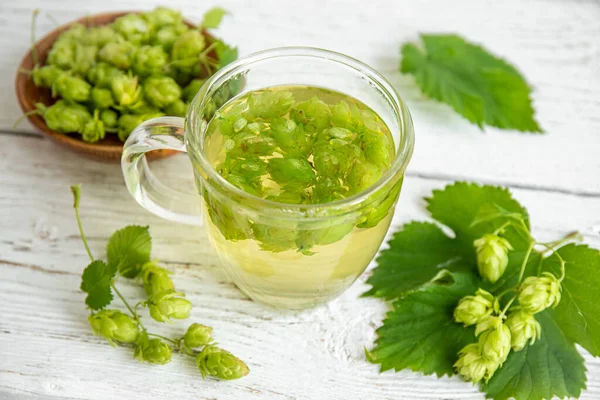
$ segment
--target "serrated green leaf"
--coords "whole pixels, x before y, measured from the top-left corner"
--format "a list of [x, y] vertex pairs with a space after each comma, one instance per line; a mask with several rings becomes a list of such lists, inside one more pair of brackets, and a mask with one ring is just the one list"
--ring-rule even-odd
[[467, 260], [462, 251], [456, 245], [455, 241], [444, 234], [442, 230], [435, 224], [422, 222], [413, 222], [403, 226], [402, 230], [395, 233], [392, 239], [388, 244], [389, 248], [381, 252], [380, 256], [376, 259], [378, 265], [367, 282], [374, 287], [364, 295], [392, 299], [400, 297], [403, 293], [416, 289], [433, 278], [441, 269], [456, 270], [463, 268], [466, 263], [470, 268], [474, 268], [473, 260]]
[[[570, 244], [557, 251], [565, 261], [566, 276], [562, 283], [562, 298], [555, 312], [555, 317], [562, 330], [568, 338], [579, 344], [596, 357], [600, 355], [600, 252], [585, 245], [578, 245]], [[560, 264], [557, 257], [553, 255], [545, 260], [542, 269], [553, 272], [556, 276], [560, 276]]]
[[392, 369], [397, 371], [407, 368], [429, 375], [434, 373], [438, 376], [454, 374], [453, 365], [457, 358], [458, 351], [467, 344], [475, 341], [473, 328], [465, 328], [453, 321], [453, 311], [460, 298], [475, 292], [478, 286], [477, 280], [473, 274], [465, 273], [447, 273], [440, 275], [441, 280], [435, 280], [424, 285], [420, 290], [408, 294], [394, 302], [394, 310], [388, 313], [382, 327], [377, 330], [378, 336], [375, 347], [368, 355], [371, 362], [381, 364], [381, 371]]
[[[527, 210], [514, 200], [508, 189], [495, 186], [482, 186], [472, 183], [458, 182], [446, 187], [442, 190], [434, 190], [432, 197], [426, 199], [427, 203], [427, 208], [433, 218], [452, 229], [462, 246], [474, 252], [473, 241], [485, 234], [493, 231], [506, 222], [507, 218], [499, 218], [480, 222], [473, 226], [473, 221], [477, 221], [482, 207], [487, 208], [491, 204], [498, 206], [510, 213], [517, 213], [523, 216], [525, 224], [529, 227]], [[528, 241], [511, 229], [507, 229], [504, 236], [508, 239], [515, 250], [527, 248]]]
[[220, 24], [223, 18], [229, 12], [221, 7], [214, 7], [206, 12], [203, 17], [202, 27], [207, 28], [217, 28]]
[[107, 253], [108, 265], [112, 268], [116, 268], [120, 274], [128, 278], [136, 277], [140, 271], [143, 264], [150, 261], [151, 245], [151, 238], [147, 226], [128, 226], [115, 232], [109, 240], [107, 247]]
[[512, 66], [505, 61], [492, 55], [481, 47], [468, 42], [456, 35], [424, 35], [420, 36], [425, 48], [421, 49], [413, 44], [405, 44], [402, 49], [401, 72], [413, 75], [421, 90], [428, 96], [449, 105], [462, 116], [481, 127], [485, 124], [504, 129], [514, 129], [527, 132], [542, 132], [534, 117], [534, 112], [531, 102], [531, 89], [520, 73]]
[[98, 310], [104, 308], [112, 301], [113, 297], [111, 289], [111, 284], [116, 273], [116, 266], [110, 266], [100, 260], [94, 260], [85, 268], [82, 275], [81, 290], [88, 293], [85, 302], [92, 310]]
[[536, 315], [542, 327], [541, 339], [533, 345], [526, 346], [522, 351], [510, 353], [502, 368], [497, 371], [487, 384], [481, 385], [487, 396], [496, 400], [506, 400], [512, 398], [519, 400], [532, 400], [571, 397], [579, 398], [581, 390], [586, 388], [586, 370], [583, 359], [571, 341], [565, 336], [557, 322], [552, 317], [551, 312], [547, 311]]

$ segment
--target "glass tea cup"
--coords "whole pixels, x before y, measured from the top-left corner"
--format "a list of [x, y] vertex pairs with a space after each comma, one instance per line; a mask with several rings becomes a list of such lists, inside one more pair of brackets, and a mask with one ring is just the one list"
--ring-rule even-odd
[[[414, 144], [414, 133], [410, 113], [389, 82], [367, 65], [342, 54], [315, 48], [290, 47], [266, 50], [244, 57], [220, 70], [206, 82], [189, 106], [186, 118], [162, 117], [145, 121], [132, 132], [125, 144], [122, 159], [122, 169], [128, 190], [140, 205], [158, 216], [178, 222], [205, 226], [211, 243], [228, 275], [239, 288], [252, 299], [280, 308], [299, 309], [311, 307], [337, 297], [362, 274], [378, 250], [389, 228], [400, 191], [405, 169], [411, 157]], [[396, 152], [391, 166], [374, 185], [353, 196], [323, 204], [285, 204], [261, 198], [241, 190], [224, 179], [211, 164], [207, 151], [207, 128], [215, 113], [230, 99], [256, 90], [283, 85], [318, 87], [332, 90], [355, 98], [376, 112], [391, 131]], [[187, 152], [193, 168], [198, 195], [193, 198], [159, 181], [151, 172], [144, 156], [146, 152], [163, 149]]]

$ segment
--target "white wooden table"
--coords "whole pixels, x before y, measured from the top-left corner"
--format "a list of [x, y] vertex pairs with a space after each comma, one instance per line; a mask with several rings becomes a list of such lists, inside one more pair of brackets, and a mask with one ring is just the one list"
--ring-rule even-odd
[[[363, 346], [370, 346], [387, 307], [381, 300], [358, 298], [366, 288], [364, 276], [340, 298], [323, 307], [298, 313], [276, 311], [247, 300], [225, 277], [201, 229], [174, 225], [144, 212], [127, 194], [118, 166], [86, 161], [49, 143], [24, 122], [16, 131], [10, 128], [20, 113], [14, 97], [13, 80], [17, 64], [28, 47], [31, 10], [38, 7], [62, 23], [88, 13], [121, 9], [150, 9], [158, 0], [108, 0], [89, 2], [70, 0], [21, 0], [0, 3], [0, 398], [167, 399], [483, 399], [483, 394], [457, 378], [441, 379], [409, 372], [378, 374], [378, 367], [365, 361]], [[507, 185], [531, 213], [534, 234], [543, 239], [556, 238], [572, 230], [580, 230], [589, 244], [600, 249], [600, 1], [519, 0], [341, 1], [260, 1], [230, 0], [219, 3], [234, 14], [225, 20], [219, 33], [230, 42], [239, 45], [241, 56], [263, 48], [287, 45], [313, 45], [345, 53], [371, 64], [393, 82], [412, 111], [418, 140], [393, 225], [426, 217], [421, 198], [455, 179]], [[250, 376], [234, 382], [203, 381], [190, 360], [175, 356], [170, 365], [154, 367], [131, 361], [131, 349], [110, 347], [105, 340], [92, 336], [79, 287], [81, 270], [88, 262], [73, 218], [70, 184], [83, 183], [82, 215], [93, 252], [102, 254], [108, 236], [116, 229], [131, 223], [151, 225], [154, 255], [175, 272], [175, 281], [194, 303], [193, 320], [213, 325], [220, 344], [246, 360], [252, 370]], [[514, 62], [535, 88], [534, 102], [545, 136], [537, 136], [487, 129], [484, 134], [443, 105], [424, 99], [410, 77], [398, 73], [400, 43], [417, 38], [417, 32], [458, 32]], [[581, 398], [600, 399], [600, 362], [585, 354], [588, 371], [588, 389]], [[162, 173], [189, 182], [185, 156], [155, 163]], [[181, 0], [168, 2], [191, 17], [199, 17], [216, 2]], [[42, 14], [39, 19], [39, 36], [53, 27], [52, 22]], [[140, 289], [124, 284], [125, 297], [137, 297]], [[162, 331], [175, 335], [178, 328], [166, 325]]]

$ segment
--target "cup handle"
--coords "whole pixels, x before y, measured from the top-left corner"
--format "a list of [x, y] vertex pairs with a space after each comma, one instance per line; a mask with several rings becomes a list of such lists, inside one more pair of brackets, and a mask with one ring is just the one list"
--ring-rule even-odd
[[184, 118], [174, 117], [160, 117], [145, 121], [133, 130], [124, 145], [121, 161], [122, 172], [129, 192], [142, 207], [160, 217], [177, 222], [194, 225], [202, 225], [202, 220], [200, 206], [200, 200], [197, 194], [191, 195], [169, 187], [157, 179], [149, 169], [145, 154], [150, 151], [157, 150], [172, 150], [187, 152], [184, 137]]

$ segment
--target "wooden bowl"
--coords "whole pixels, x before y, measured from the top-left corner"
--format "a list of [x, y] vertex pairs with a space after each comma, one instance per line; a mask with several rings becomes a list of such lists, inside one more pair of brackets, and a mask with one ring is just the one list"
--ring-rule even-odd
[[[120, 163], [123, 146], [122, 142], [113, 134], [107, 134], [105, 138], [95, 143], [88, 143], [83, 141], [75, 134], [64, 134], [49, 129], [40, 115], [32, 115], [27, 118], [34, 126], [46, 136], [59, 145], [69, 149], [85, 157], [100, 161], [115, 163]], [[49, 89], [36, 87], [28, 74], [19, 72], [23, 70], [31, 70], [34, 66], [31, 49], [23, 58], [18, 70], [15, 84], [17, 98], [20, 106], [24, 113], [35, 110], [35, 103], [40, 102], [50, 106], [58, 99], [53, 99]], [[58, 36], [64, 31], [70, 28], [74, 23], [80, 23], [86, 26], [93, 26], [110, 24], [119, 17], [133, 12], [115, 12], [98, 14], [84, 17], [55, 29], [45, 36], [35, 44], [40, 65], [44, 65], [49, 52]], [[147, 153], [147, 160], [153, 160], [163, 158], [178, 153], [172, 150], [158, 150]], [[195, 27], [188, 21], [184, 21], [188, 26]], [[204, 35], [209, 36], [205, 31]]]

